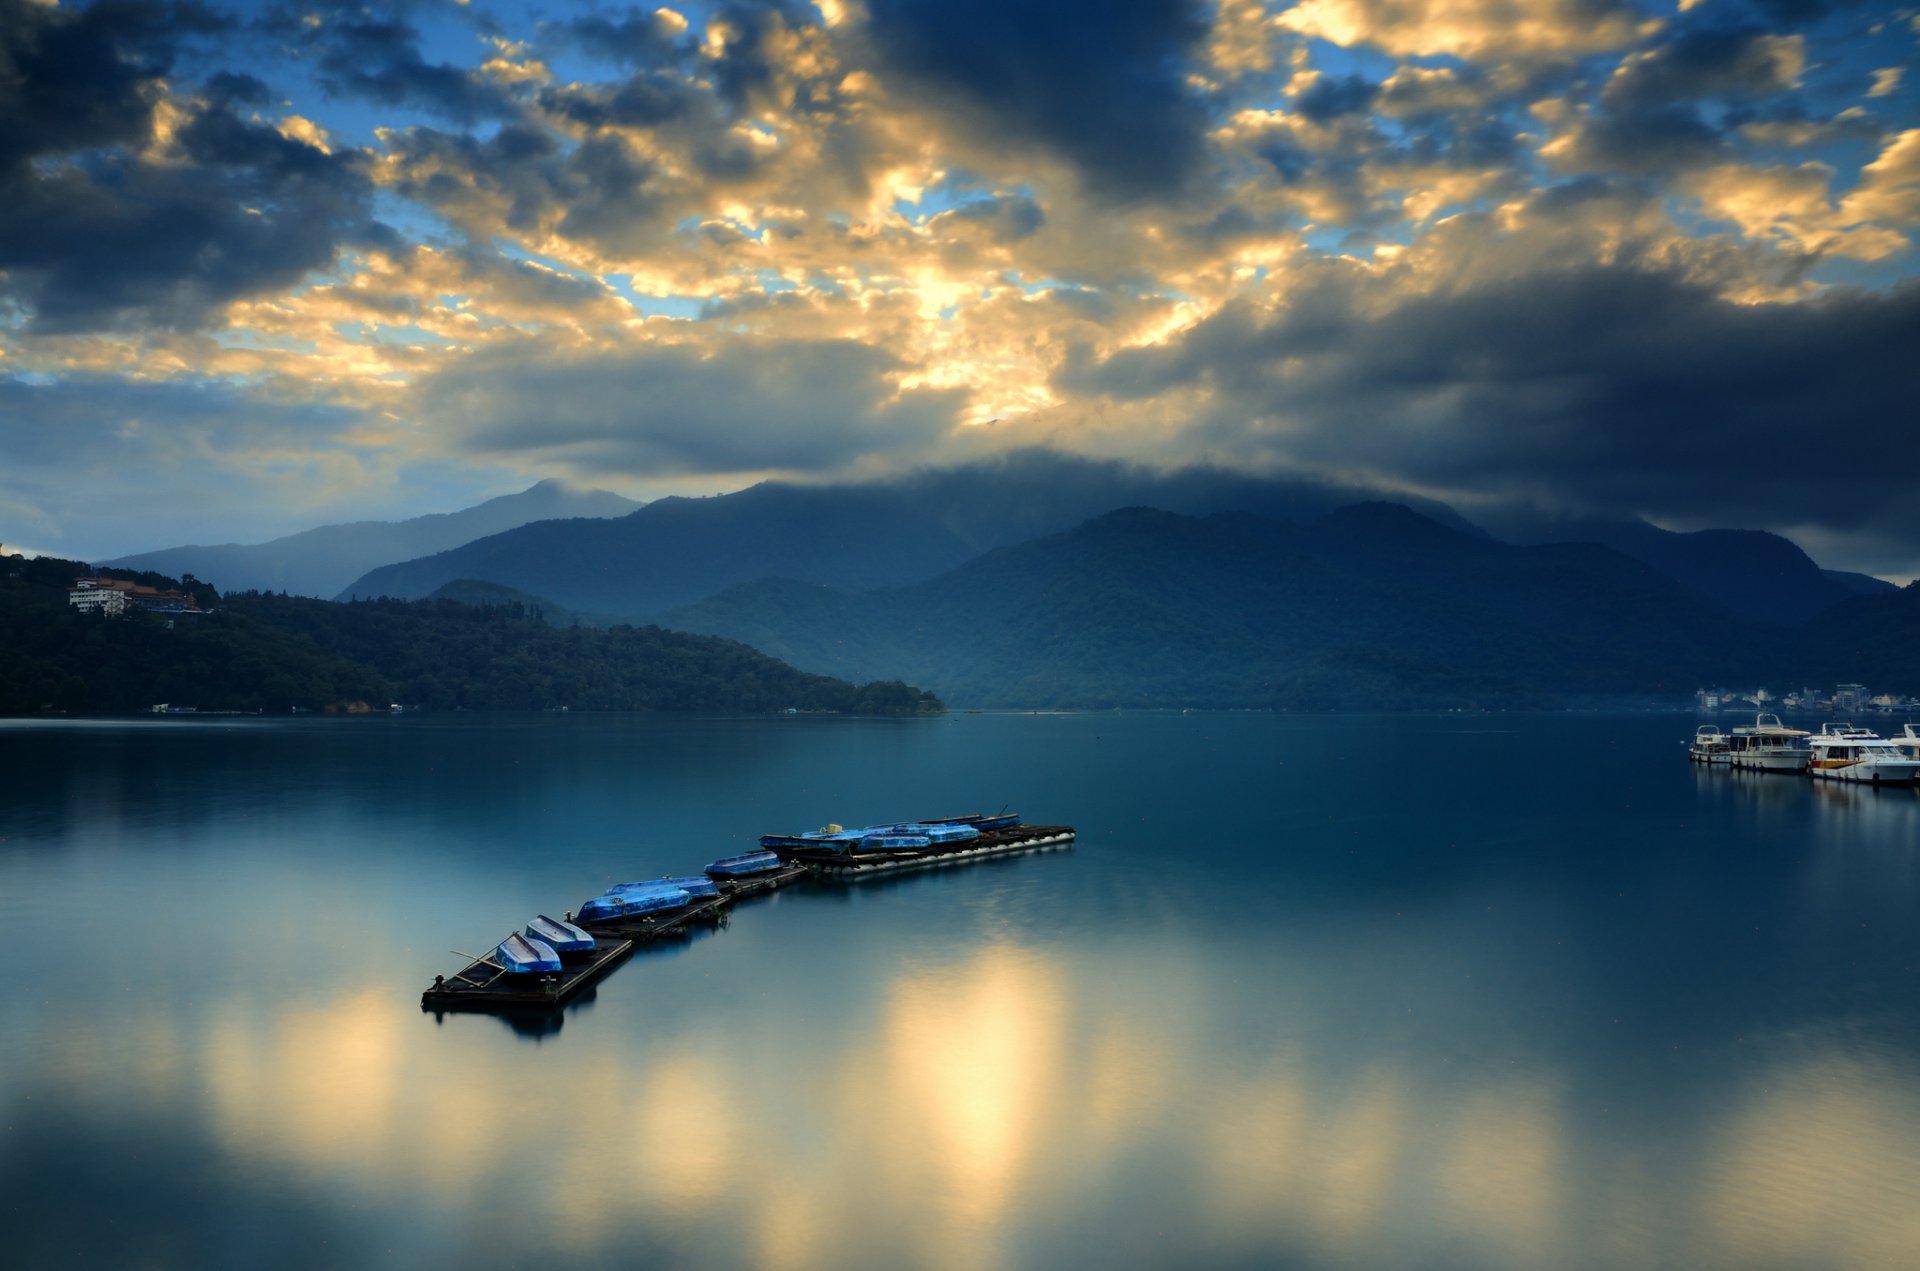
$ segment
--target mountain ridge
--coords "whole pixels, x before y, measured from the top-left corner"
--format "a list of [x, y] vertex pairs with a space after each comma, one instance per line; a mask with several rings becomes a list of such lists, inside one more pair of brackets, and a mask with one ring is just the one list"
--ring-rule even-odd
[[130, 554], [97, 563], [109, 567], [152, 571], [173, 576], [188, 574], [211, 581], [223, 591], [284, 591], [298, 595], [329, 597], [369, 569], [393, 560], [453, 547], [486, 535], [554, 517], [592, 519], [626, 514], [642, 505], [608, 491], [576, 489], [550, 478], [517, 493], [504, 495], [450, 513], [433, 513], [397, 521], [363, 520], [316, 527], [256, 544], [188, 545]]

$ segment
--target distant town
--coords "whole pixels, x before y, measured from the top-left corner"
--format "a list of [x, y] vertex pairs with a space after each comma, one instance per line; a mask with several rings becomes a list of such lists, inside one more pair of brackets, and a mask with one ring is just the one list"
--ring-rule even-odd
[[1721, 688], [1696, 690], [1696, 708], [1702, 712], [1758, 710], [1819, 711], [1841, 717], [1858, 716], [1874, 713], [1888, 714], [1920, 712], [1920, 698], [1883, 693], [1873, 694], [1861, 683], [1838, 684], [1831, 692], [1813, 688], [1800, 688], [1777, 698], [1763, 687], [1750, 691]]

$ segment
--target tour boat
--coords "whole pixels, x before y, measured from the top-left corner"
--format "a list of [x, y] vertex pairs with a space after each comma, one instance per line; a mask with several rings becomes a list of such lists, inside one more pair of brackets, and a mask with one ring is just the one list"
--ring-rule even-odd
[[556, 919], [543, 914], [530, 921], [524, 929], [526, 936], [544, 943], [561, 955], [590, 952], [595, 947], [593, 937], [572, 922]]
[[1783, 726], [1775, 714], [1759, 713], [1752, 726], [1734, 727], [1728, 741], [1729, 760], [1733, 768], [1753, 771], [1799, 773], [1806, 771], [1810, 753], [1805, 739], [1811, 735], [1806, 731]]
[[1724, 764], [1730, 762], [1729, 738], [1716, 725], [1708, 724], [1699, 726], [1689, 749], [1690, 761], [1713, 764]]
[[1817, 778], [1887, 785], [1911, 785], [1920, 779], [1920, 758], [1905, 753], [1895, 741], [1849, 723], [1829, 723], [1809, 739], [1811, 759], [1809, 770]]
[[512, 974], [558, 973], [561, 969], [561, 961], [555, 950], [540, 940], [514, 932], [498, 945], [496, 951], [498, 963], [505, 972]]

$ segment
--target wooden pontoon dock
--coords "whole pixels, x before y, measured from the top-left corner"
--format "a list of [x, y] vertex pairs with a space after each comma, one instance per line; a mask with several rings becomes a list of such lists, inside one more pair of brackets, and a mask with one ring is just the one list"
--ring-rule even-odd
[[677, 909], [584, 922], [573, 921], [595, 938], [595, 948], [584, 956], [563, 959], [561, 972], [549, 974], [508, 974], [493, 955], [460, 954], [470, 961], [452, 977], [437, 976], [421, 998], [423, 1008], [437, 1013], [452, 1010], [517, 1012], [544, 1009], [552, 1012], [573, 999], [637, 949], [702, 926], [723, 924], [733, 903], [816, 877], [845, 879], [960, 864], [975, 860], [1068, 847], [1076, 838], [1072, 826], [1015, 826], [981, 831], [977, 837], [925, 847], [846, 852], [808, 846], [776, 846], [782, 866], [762, 874], [716, 879], [717, 895], [700, 897]]
[[1074, 827], [1061, 825], [1018, 825], [1006, 828], [981, 831], [976, 838], [923, 847], [842, 852], [826, 847], [773, 846], [783, 860], [803, 865], [825, 876], [847, 878], [879, 873], [950, 866], [987, 858], [1068, 847], [1075, 841]]
[[436, 976], [435, 983], [422, 994], [422, 1006], [431, 1009], [463, 1008], [498, 1009], [554, 1006], [566, 1002], [603, 975], [635, 948], [635, 942], [629, 939], [601, 940], [596, 936], [596, 948], [577, 961], [564, 961], [560, 973], [541, 975], [510, 975], [489, 955], [473, 958], [466, 967], [451, 977]]

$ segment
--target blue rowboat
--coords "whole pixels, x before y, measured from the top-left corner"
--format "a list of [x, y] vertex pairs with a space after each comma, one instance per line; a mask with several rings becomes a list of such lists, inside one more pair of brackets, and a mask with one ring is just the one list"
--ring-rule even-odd
[[496, 947], [496, 959], [504, 971], [510, 974], [558, 973], [561, 969], [561, 962], [557, 952], [542, 941], [514, 932]]
[[523, 931], [526, 936], [544, 943], [561, 955], [589, 952], [595, 947], [593, 937], [571, 922], [552, 918], [546, 915], [540, 915], [528, 923]]
[[608, 919], [637, 916], [681, 907], [690, 902], [689, 893], [683, 888], [628, 885], [628, 890], [611, 891], [584, 903], [576, 915], [579, 922], [603, 921]]
[[730, 878], [750, 876], [779, 868], [781, 862], [778, 854], [772, 851], [761, 851], [720, 859], [707, 866], [704, 872], [712, 878]]
[[667, 888], [684, 890], [690, 898], [697, 898], [718, 895], [718, 889], [713, 880], [703, 875], [664, 877], [656, 880], [621, 883], [609, 889], [609, 893], [622, 893], [639, 890]]

